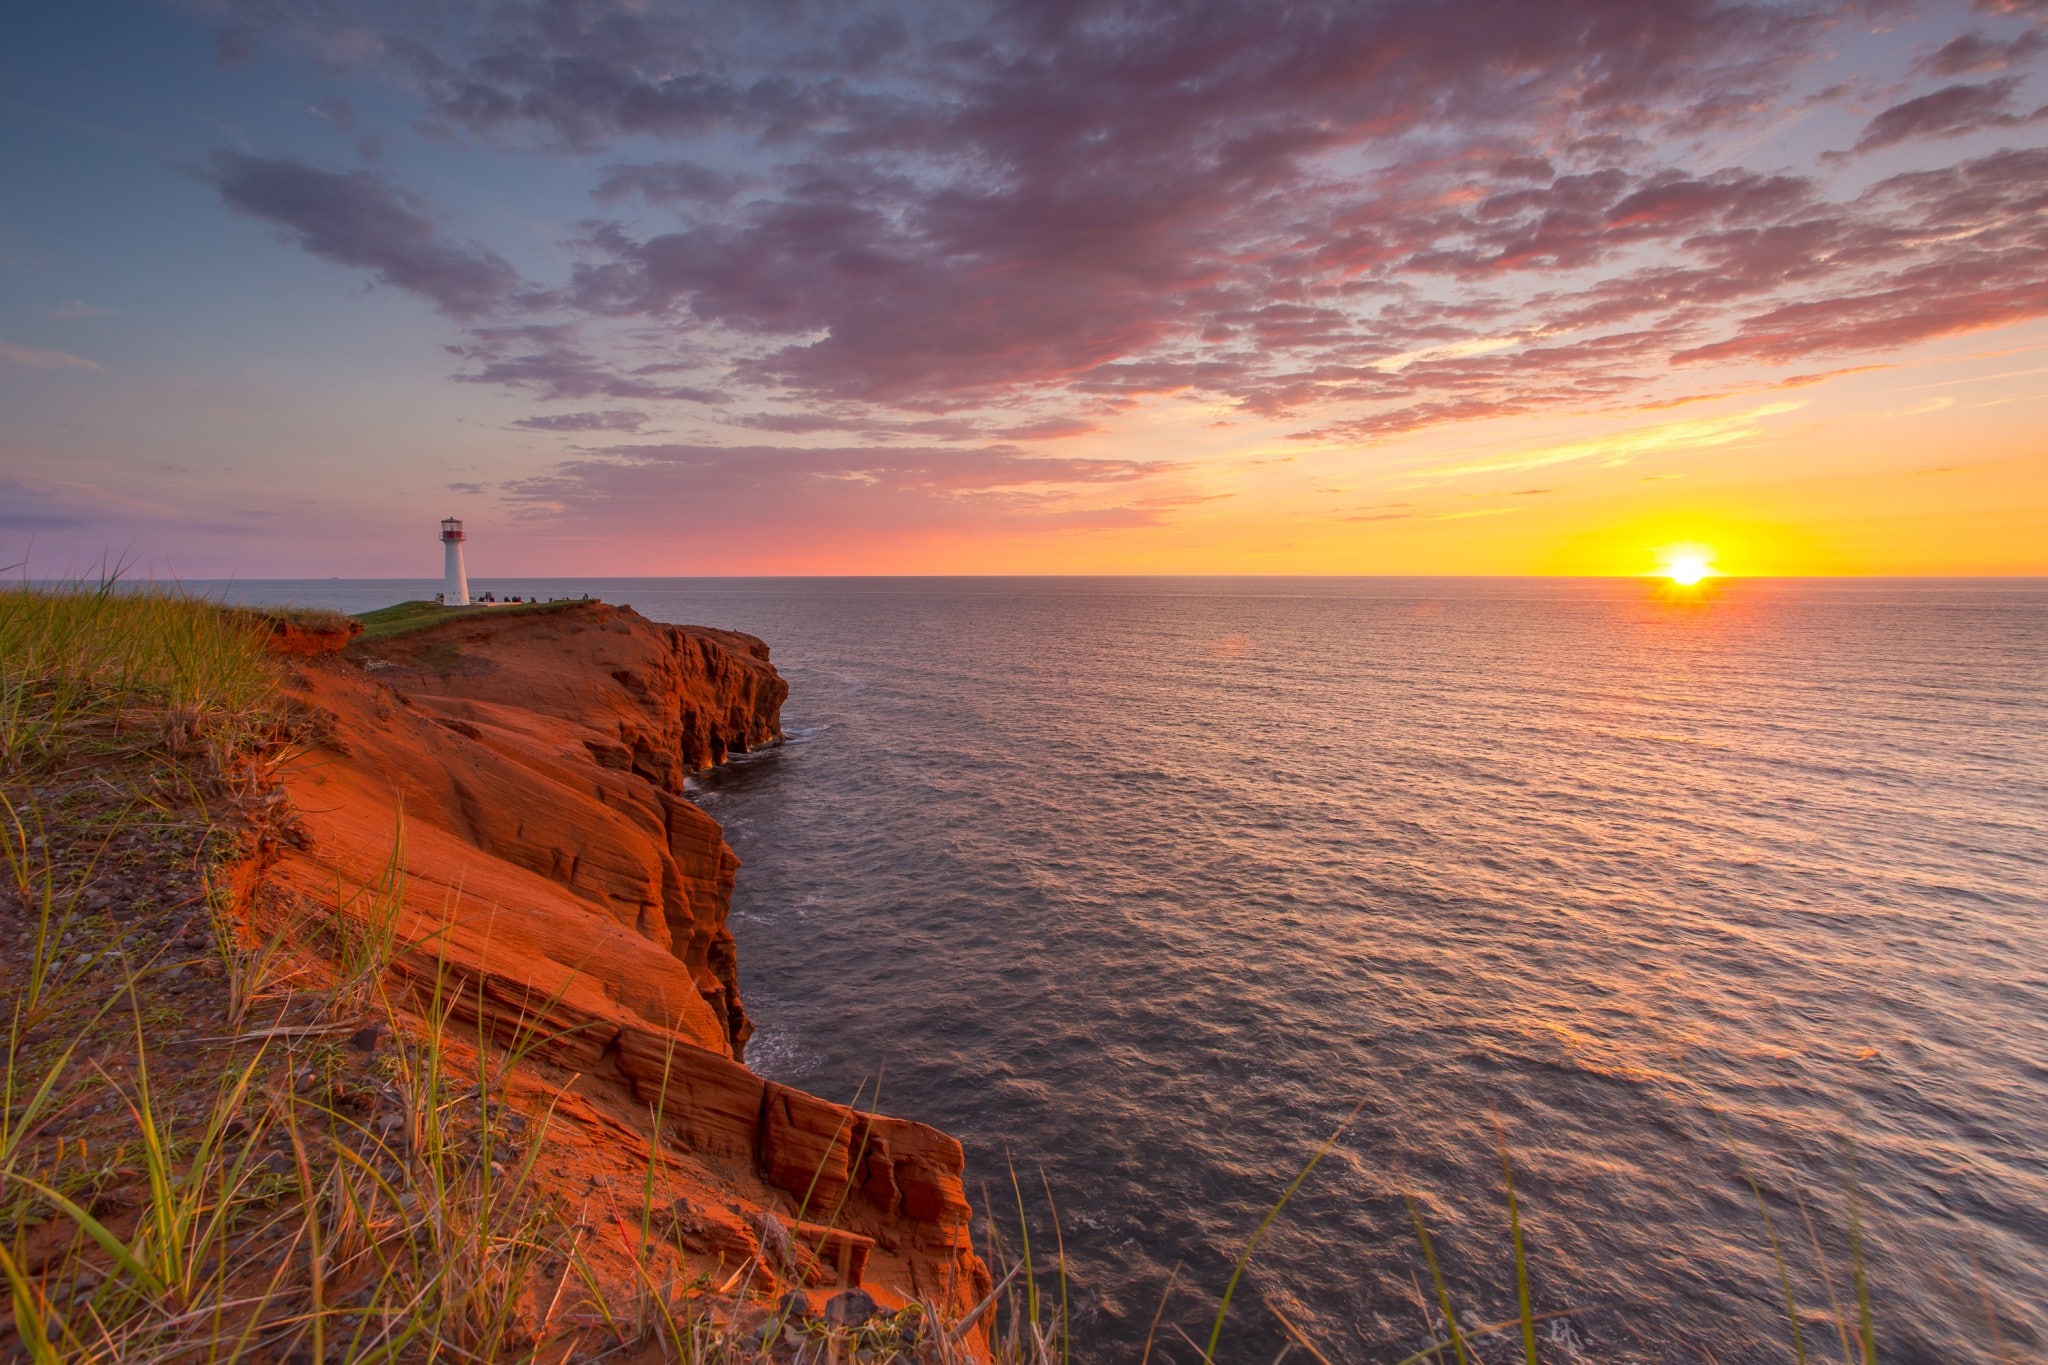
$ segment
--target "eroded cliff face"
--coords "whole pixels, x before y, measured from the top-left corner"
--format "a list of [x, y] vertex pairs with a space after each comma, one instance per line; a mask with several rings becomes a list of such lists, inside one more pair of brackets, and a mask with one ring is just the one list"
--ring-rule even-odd
[[421, 1003], [437, 998], [500, 1044], [528, 1050], [510, 1089], [515, 1102], [549, 1117], [555, 1180], [572, 1194], [636, 1183], [651, 1161], [661, 1174], [661, 1218], [696, 1271], [722, 1277], [745, 1266], [799, 1266], [807, 1288], [865, 1287], [886, 1305], [912, 1299], [958, 1314], [987, 1293], [988, 1275], [971, 1248], [960, 1144], [926, 1125], [854, 1110], [759, 1078], [742, 1061], [750, 1026], [737, 989], [735, 946], [725, 923], [738, 862], [714, 822], [683, 795], [688, 773], [776, 739], [785, 689], [761, 640], [735, 633], [653, 624], [627, 608], [582, 602], [550, 612], [474, 612], [410, 635], [288, 661], [317, 739], [284, 783], [297, 819], [298, 846], [277, 849], [268, 874], [300, 913], [391, 919], [401, 942], [392, 969]]

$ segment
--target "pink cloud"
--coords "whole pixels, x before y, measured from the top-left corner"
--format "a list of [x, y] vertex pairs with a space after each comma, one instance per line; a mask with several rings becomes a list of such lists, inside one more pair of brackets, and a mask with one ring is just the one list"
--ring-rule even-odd
[[635, 433], [641, 430], [650, 419], [647, 413], [629, 409], [605, 410], [534, 416], [515, 420], [512, 426], [527, 430], [562, 433], [609, 431]]
[[2000, 70], [2021, 64], [2048, 50], [2048, 35], [2037, 29], [2030, 29], [2009, 39], [1994, 39], [1976, 31], [1964, 33], [1948, 41], [1926, 60], [1923, 67], [1935, 75], [1954, 76]]
[[1860, 153], [1891, 146], [1916, 138], [1957, 136], [1991, 127], [2014, 127], [2048, 116], [2048, 107], [2023, 116], [2010, 111], [2011, 98], [2020, 85], [2017, 77], [2004, 77], [1978, 84], [1956, 83], [1922, 96], [1894, 105], [1872, 118], [1858, 138], [1852, 151]]
[[[712, 405], [725, 425], [795, 438], [835, 432], [907, 456], [943, 445], [1084, 435], [1118, 407], [1181, 393], [1303, 423], [1309, 437], [1358, 440], [1487, 417], [1665, 399], [1673, 374], [1710, 361], [1777, 364], [1886, 351], [1921, 339], [2047, 315], [2048, 248], [2038, 227], [2048, 155], [2021, 147], [1843, 194], [1820, 161], [1802, 171], [1671, 164], [1701, 131], [1744, 134], [1838, 99], [1809, 74], [1860, 7], [1636, 0], [1432, 0], [1256, 6], [932, 4], [885, 16], [734, 5], [692, 25], [621, 0], [557, 7], [504, 6], [438, 20], [340, 1], [298, 24], [376, 33], [373, 63], [408, 82], [435, 129], [507, 148], [590, 154], [596, 200], [621, 217], [577, 224], [561, 281], [530, 286], [489, 249], [457, 238], [391, 180], [222, 153], [215, 174], [227, 203], [279, 225], [306, 249], [413, 292], [466, 322], [459, 379], [594, 409], [521, 421], [530, 430], [584, 431], [664, 403]], [[1952, 84], [1881, 110], [1855, 140], [1860, 152], [2025, 125], [2016, 75]], [[1944, 76], [2006, 69], [2040, 47], [2033, 37], [1961, 32], [1959, 14], [1919, 68]], [[616, 454], [582, 470], [589, 490], [666, 477], [673, 462]], [[906, 465], [885, 463], [867, 486], [914, 499]], [[252, 0], [230, 7], [253, 32], [291, 26]], [[945, 457], [988, 473], [972, 449]]]
[[1044, 457], [997, 445], [966, 451], [926, 448], [828, 448], [660, 444], [610, 447], [563, 463], [547, 474], [513, 482], [501, 490], [512, 503], [564, 530], [597, 525], [622, 534], [664, 532], [673, 527], [673, 508], [687, 503], [696, 522], [731, 529], [770, 523], [837, 533], [856, 525], [868, 534], [911, 529], [1075, 529], [1150, 524], [1161, 519], [1169, 503], [1126, 501], [1099, 506], [1103, 490], [1146, 487], [1181, 470], [1173, 462]]
[[104, 367], [93, 360], [60, 350], [23, 345], [0, 338], [0, 358], [34, 369], [81, 369], [97, 373], [105, 373]]

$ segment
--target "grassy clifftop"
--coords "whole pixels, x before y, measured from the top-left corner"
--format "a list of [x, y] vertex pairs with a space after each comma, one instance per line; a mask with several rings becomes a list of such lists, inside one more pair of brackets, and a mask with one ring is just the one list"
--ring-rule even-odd
[[362, 640], [377, 640], [405, 634], [486, 612], [494, 616], [507, 613], [545, 613], [567, 610], [577, 605], [576, 601], [508, 603], [460, 608], [422, 600], [411, 600], [355, 616], [362, 627]]

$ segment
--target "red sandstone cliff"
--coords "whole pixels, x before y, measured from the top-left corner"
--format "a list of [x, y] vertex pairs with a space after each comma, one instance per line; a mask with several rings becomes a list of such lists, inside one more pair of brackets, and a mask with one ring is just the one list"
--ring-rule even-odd
[[988, 1292], [988, 1275], [971, 1248], [960, 1144], [923, 1124], [860, 1112], [761, 1079], [741, 1061], [750, 1026], [739, 997], [727, 911], [738, 863], [715, 822], [683, 796], [686, 774], [775, 739], [786, 690], [762, 641], [736, 633], [653, 624], [627, 608], [582, 602], [551, 612], [472, 612], [416, 633], [324, 654], [302, 641], [285, 642], [292, 678], [317, 736], [285, 781], [299, 838], [276, 852], [267, 876], [298, 907], [365, 918], [391, 902], [349, 890], [373, 885], [400, 842], [397, 976], [421, 1003], [437, 993], [499, 1042], [533, 1044], [510, 1087], [513, 1102], [549, 1122], [550, 1176], [564, 1193], [642, 1206], [636, 1187], [651, 1160], [659, 1172], [662, 1217], [690, 1271], [723, 1276], [756, 1260], [788, 1267], [784, 1239], [798, 1247], [799, 1279], [820, 1293], [858, 1284], [887, 1304], [915, 1299], [957, 1315]]

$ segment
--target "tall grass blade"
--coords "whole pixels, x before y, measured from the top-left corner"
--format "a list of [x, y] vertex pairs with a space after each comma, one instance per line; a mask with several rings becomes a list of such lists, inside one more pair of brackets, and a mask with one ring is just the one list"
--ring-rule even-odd
[[1828, 1264], [1828, 1259], [1810, 1212], [1803, 1198], [1796, 1198], [1810, 1245], [1820, 1272], [1829, 1303], [1831, 1315], [1836, 1327], [1844, 1365], [1853, 1365], [1855, 1354], [1851, 1343], [1848, 1322]]
[[1877, 1357], [1872, 1309], [1860, 1206], [1861, 1202], [1856, 1150], [1853, 1139], [1843, 1138], [1846, 1166], [1849, 1249], [1860, 1333], [1860, 1353], [1864, 1365], [1876, 1365]]
[[1440, 1309], [1445, 1319], [1447, 1337], [1461, 1365], [1470, 1365], [1464, 1341], [1456, 1319], [1452, 1300], [1442, 1273], [1418, 1201], [1412, 1196], [1407, 1196], [1407, 1202], [1414, 1228], [1432, 1278]]
[[1213, 1322], [1203, 1358], [1212, 1363], [1239, 1280], [1264, 1236], [1296, 1193], [1364, 1107], [1365, 1100], [1361, 1098], [1317, 1149], [1283, 1192], [1258, 1226], [1234, 1265]]
[[1071, 1342], [1068, 1268], [1064, 1250], [1063, 1231], [1049, 1181], [1041, 1168], [1041, 1177], [1055, 1234], [1060, 1286], [1059, 1357], [1061, 1365], [1067, 1365]]
[[1534, 1318], [1529, 1287], [1524, 1240], [1514, 1184], [1512, 1163], [1504, 1128], [1496, 1117], [1495, 1125], [1497, 1142], [1503, 1173], [1509, 1215], [1521, 1332], [1526, 1365], [1539, 1365]]
[[127, 1274], [146, 1292], [153, 1295], [163, 1295], [168, 1289], [144, 1262], [137, 1257], [130, 1247], [88, 1212], [57, 1189], [28, 1175], [17, 1172], [11, 1177], [35, 1191], [51, 1203], [106, 1252], [120, 1270]]
[[1027, 1302], [1026, 1321], [1035, 1325], [1039, 1318], [1039, 1297], [1034, 1268], [1030, 1232], [1020, 1185], [1013, 1162], [1006, 1152], [1006, 1160], [1015, 1198], [1019, 1222], [1019, 1232]]
[[1148, 1365], [1159, 1325], [1181, 1269], [1181, 1265], [1177, 1263], [1170, 1272], [1147, 1331], [1144, 1348], [1139, 1365]]
[[24, 1275], [4, 1245], [0, 1245], [0, 1274], [4, 1274], [10, 1289], [17, 1335], [36, 1365], [58, 1365], [60, 1356], [48, 1337], [46, 1329], [47, 1311], [39, 1302], [40, 1296]]
[[1741, 1152], [1732, 1132], [1717, 1111], [1709, 1105], [1708, 1112], [1722, 1132], [1723, 1138], [1755, 1200], [1774, 1260], [1792, 1341], [1793, 1352], [1797, 1365], [1806, 1365], [1807, 1357], [1804, 1345], [1802, 1322], [1786, 1258], [1760, 1184]]

